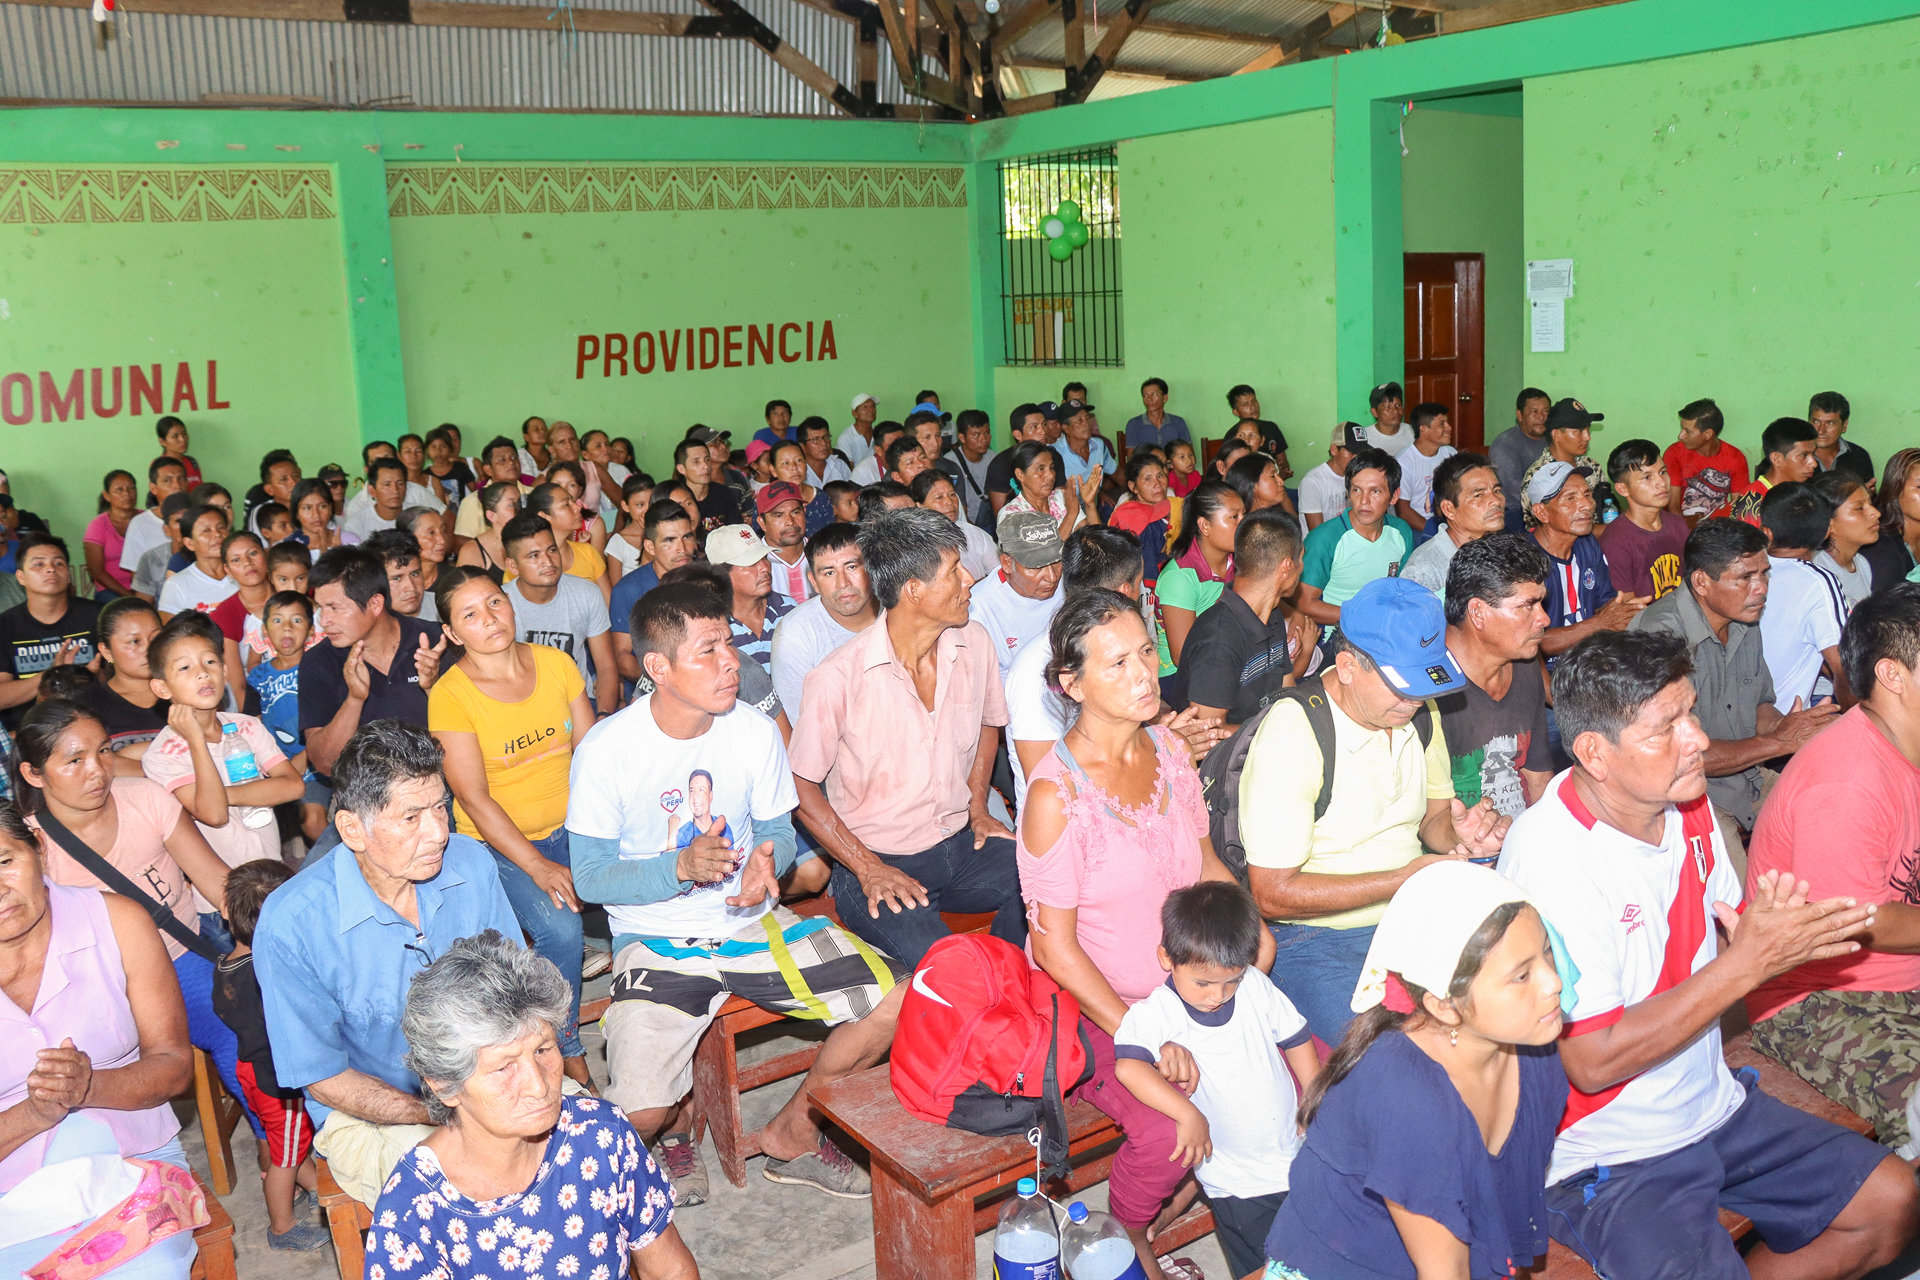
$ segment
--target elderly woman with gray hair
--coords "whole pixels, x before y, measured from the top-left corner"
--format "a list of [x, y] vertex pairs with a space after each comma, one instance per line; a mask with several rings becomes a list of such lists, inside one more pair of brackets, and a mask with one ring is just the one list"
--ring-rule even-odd
[[570, 987], [553, 963], [491, 929], [453, 944], [413, 980], [401, 1024], [409, 1047], [405, 1064], [420, 1077], [422, 1098], [436, 1131], [404, 1155], [381, 1190], [367, 1244], [368, 1280], [420, 1277], [444, 1280], [509, 1274], [536, 1280], [605, 1280], [631, 1273], [642, 1280], [698, 1280], [697, 1265], [672, 1224], [672, 1188], [619, 1110], [598, 1098], [564, 1095], [557, 1031], [569, 1019]]

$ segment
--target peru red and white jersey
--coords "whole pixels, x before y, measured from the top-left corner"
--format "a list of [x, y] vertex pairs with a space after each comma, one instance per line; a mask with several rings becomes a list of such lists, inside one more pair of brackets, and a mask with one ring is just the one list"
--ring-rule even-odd
[[[1713, 902], [1739, 907], [1743, 888], [1731, 867], [1706, 797], [1668, 809], [1663, 844], [1650, 846], [1594, 818], [1579, 797], [1570, 772], [1556, 776], [1543, 798], [1512, 823], [1497, 868], [1521, 886], [1560, 934], [1577, 969], [1574, 1008], [1563, 1036], [1573, 1037], [1607, 1027], [1620, 1020], [1626, 1008], [1678, 985], [1714, 958], [1718, 949]], [[1588, 1168], [1652, 1158], [1690, 1144], [1718, 1127], [1738, 1108], [1745, 1094], [1726, 1066], [1717, 1022], [1669, 1059], [1623, 1083], [1592, 1095], [1571, 1087], [1548, 1179], [1551, 1184]]]

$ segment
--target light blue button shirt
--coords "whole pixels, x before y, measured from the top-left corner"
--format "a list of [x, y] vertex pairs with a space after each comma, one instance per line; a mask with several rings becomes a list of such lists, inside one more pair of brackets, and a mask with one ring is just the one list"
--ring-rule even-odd
[[1096, 436], [1089, 439], [1089, 450], [1087, 459], [1083, 461], [1063, 436], [1055, 447], [1055, 452], [1063, 459], [1066, 479], [1081, 479], [1097, 466], [1104, 474], [1112, 475], [1118, 465], [1103, 440]]
[[[455, 832], [450, 836], [440, 874], [416, 887], [420, 929], [375, 897], [350, 849], [343, 843], [272, 893], [262, 909], [253, 945], [277, 1079], [283, 1087], [305, 1087], [353, 1068], [411, 1095], [418, 1093], [419, 1079], [402, 1064], [408, 1046], [400, 1027], [407, 991], [413, 977], [454, 942], [492, 928], [517, 941], [522, 935], [489, 853], [479, 842]], [[309, 1096], [307, 1106], [316, 1130], [332, 1112]]]

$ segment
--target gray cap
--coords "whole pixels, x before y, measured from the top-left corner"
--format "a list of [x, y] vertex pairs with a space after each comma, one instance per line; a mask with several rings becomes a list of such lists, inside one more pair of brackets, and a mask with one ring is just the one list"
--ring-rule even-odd
[[1003, 516], [997, 526], [998, 545], [1001, 552], [1009, 556], [1022, 566], [1031, 569], [1043, 568], [1059, 562], [1063, 555], [1063, 543], [1059, 536], [1057, 521], [1045, 514], [1027, 511], [1018, 511]]
[[1568, 478], [1576, 474], [1590, 478], [1594, 473], [1593, 467], [1578, 466], [1562, 461], [1554, 460], [1545, 463], [1536, 471], [1526, 486], [1525, 497], [1528, 506], [1549, 501], [1560, 492]]

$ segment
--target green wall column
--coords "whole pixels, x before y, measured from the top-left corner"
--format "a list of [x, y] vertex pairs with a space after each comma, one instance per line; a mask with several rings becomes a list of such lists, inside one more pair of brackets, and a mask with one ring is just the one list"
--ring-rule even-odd
[[1001, 440], [1004, 435], [996, 408], [996, 371], [1004, 356], [1004, 309], [1001, 298], [1001, 231], [1000, 182], [997, 162], [980, 162], [967, 165], [969, 224], [969, 264], [973, 342], [973, 405], [988, 411], [995, 440]]
[[337, 162], [340, 221], [356, 402], [362, 443], [378, 439], [394, 440], [411, 430], [408, 418], [384, 160], [363, 150], [360, 155], [347, 155]]
[[1401, 166], [1398, 102], [1366, 98], [1364, 85], [1336, 90], [1334, 154], [1334, 211], [1336, 230], [1338, 413], [1363, 421], [1369, 389], [1381, 381], [1399, 378], [1404, 361]]

